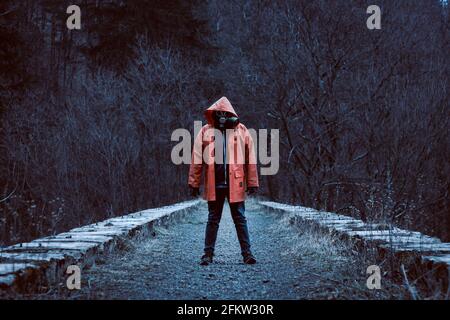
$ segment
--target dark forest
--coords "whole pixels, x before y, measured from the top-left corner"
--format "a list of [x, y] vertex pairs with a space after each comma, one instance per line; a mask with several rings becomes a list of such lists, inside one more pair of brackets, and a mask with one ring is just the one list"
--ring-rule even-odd
[[301, 205], [403, 227], [450, 240], [450, 170], [449, 97], [450, 37], [449, 6], [439, 1], [377, 1], [383, 12], [381, 30], [369, 30], [366, 26], [368, 1], [351, 1], [186, 1], [178, 0], [78, 1], [82, 14], [82, 30], [68, 30], [66, 25], [68, 1], [38, 0], [1, 0], [0, 9], [0, 246], [58, 233], [74, 227], [141, 209], [169, 204], [190, 198], [187, 182], [188, 165], [173, 165], [170, 159], [172, 130], [183, 127], [193, 132], [193, 121], [203, 120], [203, 110], [222, 96], [227, 96], [248, 128], [280, 129], [280, 169], [277, 175], [261, 177], [260, 196], [271, 200]]

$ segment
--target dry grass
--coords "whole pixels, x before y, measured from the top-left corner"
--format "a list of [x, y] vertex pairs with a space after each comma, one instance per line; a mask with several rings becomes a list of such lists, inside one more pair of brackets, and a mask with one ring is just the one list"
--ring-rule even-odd
[[[337, 233], [324, 231], [311, 223], [295, 221], [294, 215], [287, 214], [280, 216], [280, 223], [273, 226], [276, 231], [286, 236], [293, 245], [283, 254], [293, 256], [299, 262], [299, 268], [308, 270], [309, 274], [317, 278], [316, 286], [310, 288], [310, 297], [315, 299], [409, 299], [408, 294], [403, 286], [392, 281], [383, 270], [383, 261], [378, 260], [377, 254], [372, 250], [358, 250], [352, 241], [343, 239]], [[369, 265], [379, 265], [382, 271], [381, 290], [369, 290], [366, 285], [367, 278], [366, 271]]]

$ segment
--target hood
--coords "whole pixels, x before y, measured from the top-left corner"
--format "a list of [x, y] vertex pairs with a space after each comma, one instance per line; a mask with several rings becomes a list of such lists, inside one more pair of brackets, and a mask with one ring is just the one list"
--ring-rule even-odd
[[213, 117], [213, 113], [216, 111], [224, 111], [232, 113], [235, 117], [238, 117], [234, 109], [229, 101], [226, 97], [222, 97], [208, 108], [208, 109], [205, 110], [204, 114], [208, 124], [213, 125], [214, 121]]

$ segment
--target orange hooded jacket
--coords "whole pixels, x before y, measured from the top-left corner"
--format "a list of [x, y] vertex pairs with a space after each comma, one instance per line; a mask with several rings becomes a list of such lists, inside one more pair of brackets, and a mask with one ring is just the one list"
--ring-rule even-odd
[[[230, 190], [229, 199], [230, 203], [245, 201], [245, 191], [247, 187], [259, 187], [256, 159], [256, 155], [253, 140], [249, 132], [245, 126], [240, 123], [233, 129], [227, 130], [227, 163], [229, 166], [229, 186]], [[208, 201], [216, 201], [215, 188], [214, 155], [215, 153], [214, 148], [215, 141], [214, 136], [218, 130], [214, 130], [213, 122], [214, 124], [213, 113], [216, 111], [227, 111], [238, 117], [227, 97], [222, 97], [205, 111], [204, 115], [208, 123], [200, 131], [195, 140], [190, 166], [188, 183], [191, 187], [198, 188], [200, 187], [203, 168], [205, 168], [205, 182], [204, 199]]]

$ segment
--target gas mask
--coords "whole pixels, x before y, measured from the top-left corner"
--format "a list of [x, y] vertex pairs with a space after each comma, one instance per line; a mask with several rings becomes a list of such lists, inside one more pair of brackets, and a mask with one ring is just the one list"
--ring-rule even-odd
[[216, 111], [214, 114], [214, 124], [216, 128], [221, 129], [232, 129], [238, 125], [239, 123], [239, 118], [238, 118], [231, 113], [224, 111]]

